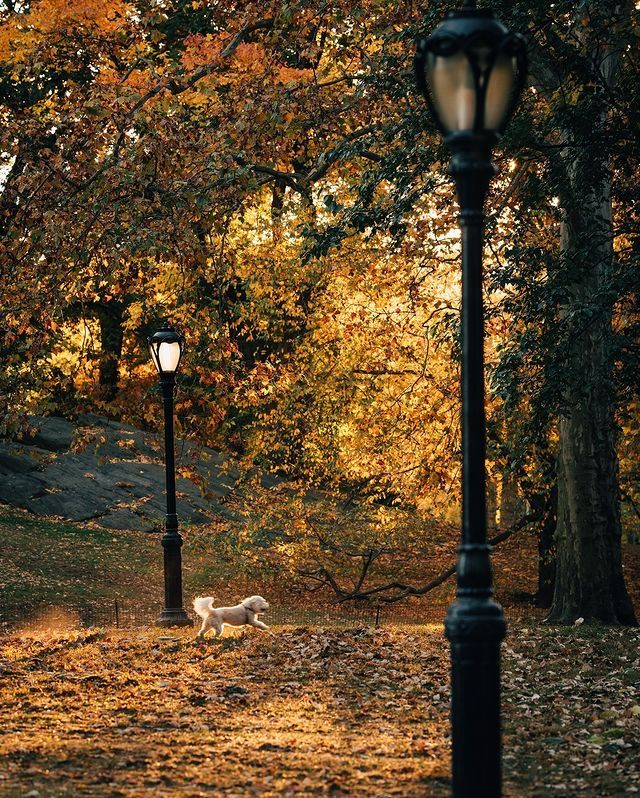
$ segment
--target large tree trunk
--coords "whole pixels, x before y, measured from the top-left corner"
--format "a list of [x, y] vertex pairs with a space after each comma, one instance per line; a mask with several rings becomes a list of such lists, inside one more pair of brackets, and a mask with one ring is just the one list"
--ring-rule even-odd
[[621, 533], [611, 399], [597, 397], [581, 402], [560, 423], [560, 442], [558, 476], [558, 520], [556, 534], [557, 560], [556, 583], [549, 620], [572, 624], [578, 617], [608, 623], [635, 623], [633, 608], [624, 585], [621, 558]]
[[635, 624], [634, 611], [624, 584], [621, 557], [621, 528], [617, 469], [612, 350], [612, 307], [604, 297], [612, 262], [611, 205], [608, 193], [608, 175], [597, 176], [592, 158], [588, 171], [584, 162], [588, 155], [576, 155], [566, 172], [570, 175], [574, 203], [581, 196], [580, 208], [567, 209], [562, 234], [562, 248], [567, 268], [582, 279], [572, 286], [571, 299], [565, 308], [565, 317], [574, 327], [574, 337], [567, 364], [568, 384], [566, 408], [559, 422], [557, 552], [555, 593], [548, 620], [572, 624], [577, 618], [608, 623]]
[[[587, 133], [569, 121], [562, 134], [567, 147], [561, 154], [565, 178], [560, 197], [562, 210], [561, 249], [569, 297], [563, 309], [565, 327], [572, 340], [566, 342], [566, 402], [559, 424], [557, 550], [556, 583], [549, 621], [572, 623], [579, 618], [607, 623], [635, 624], [634, 610], [624, 585], [621, 558], [621, 531], [614, 412], [612, 303], [608, 284], [613, 262], [612, 208], [605, 125], [608, 112], [607, 92], [602, 87], [612, 85], [617, 55], [579, 21], [576, 37], [583, 45], [583, 55], [588, 54], [598, 66], [600, 85], [582, 88], [581, 110], [591, 123]], [[570, 119], [579, 119], [575, 111]]]
[[555, 592], [549, 620], [572, 624], [577, 618], [608, 623], [635, 624], [634, 610], [624, 585], [621, 557], [621, 532], [617, 478], [617, 464], [614, 446], [614, 429], [611, 397], [594, 395], [590, 400], [582, 400], [560, 423], [560, 444], [558, 474], [558, 520], [556, 533], [557, 563]]

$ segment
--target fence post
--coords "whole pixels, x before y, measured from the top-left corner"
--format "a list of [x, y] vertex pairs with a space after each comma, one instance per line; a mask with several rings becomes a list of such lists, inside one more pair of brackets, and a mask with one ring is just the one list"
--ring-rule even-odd
[[378, 628], [380, 624], [380, 610], [381, 608], [379, 603], [376, 607], [376, 609], [375, 628]]

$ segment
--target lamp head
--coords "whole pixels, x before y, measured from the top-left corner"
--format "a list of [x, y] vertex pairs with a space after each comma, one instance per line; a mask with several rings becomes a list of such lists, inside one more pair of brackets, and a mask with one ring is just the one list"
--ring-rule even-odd
[[455, 134], [482, 136], [496, 140], [507, 125], [526, 80], [527, 61], [525, 40], [522, 36], [509, 32], [497, 19], [492, 11], [475, 9], [475, 3], [466, 3], [460, 10], [452, 12], [440, 23], [429, 37], [419, 39], [414, 63], [418, 87], [424, 96], [441, 133], [447, 138]]
[[149, 340], [150, 353], [155, 366], [161, 378], [175, 374], [178, 369], [184, 347], [185, 339], [176, 330], [166, 322]]

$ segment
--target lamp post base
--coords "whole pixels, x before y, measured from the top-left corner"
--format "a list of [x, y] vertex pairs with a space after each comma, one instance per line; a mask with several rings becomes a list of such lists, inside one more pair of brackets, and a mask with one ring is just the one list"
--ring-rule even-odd
[[453, 798], [501, 798], [500, 646], [506, 632], [506, 625], [501, 606], [492, 599], [489, 553], [490, 547], [486, 544], [464, 544], [460, 547], [457, 566], [458, 582], [457, 600], [449, 607], [445, 622], [445, 633], [451, 644], [451, 676], [452, 768], [453, 772], [452, 791]]
[[156, 622], [156, 626], [167, 627], [180, 627], [193, 626], [193, 621], [186, 613], [184, 609], [180, 608], [181, 609], [164, 609]]

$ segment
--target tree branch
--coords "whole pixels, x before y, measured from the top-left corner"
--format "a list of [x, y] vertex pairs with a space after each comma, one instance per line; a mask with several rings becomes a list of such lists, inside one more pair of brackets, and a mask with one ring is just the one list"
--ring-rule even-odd
[[636, 515], [640, 518], [640, 508], [627, 491], [621, 490], [620, 495], [623, 500], [628, 502]]
[[[456, 565], [452, 565], [426, 584], [416, 587], [399, 581], [395, 581], [374, 587], [364, 591], [360, 589], [364, 581], [362, 573], [355, 589], [351, 591], [340, 586], [334, 576], [324, 567], [320, 568], [315, 571], [298, 571], [301, 575], [318, 581], [330, 586], [334, 591], [340, 604], [347, 601], [369, 601], [375, 596], [379, 602], [390, 604], [412, 596], [422, 596], [444, 583], [456, 572]], [[530, 524], [541, 520], [540, 513], [527, 513], [506, 530], [487, 541], [491, 546], [495, 546], [508, 539], [514, 534]], [[365, 577], [373, 559], [366, 563]], [[393, 591], [390, 595], [380, 595]]]

